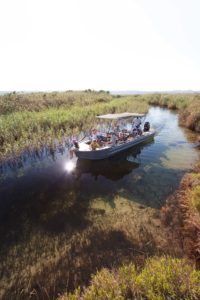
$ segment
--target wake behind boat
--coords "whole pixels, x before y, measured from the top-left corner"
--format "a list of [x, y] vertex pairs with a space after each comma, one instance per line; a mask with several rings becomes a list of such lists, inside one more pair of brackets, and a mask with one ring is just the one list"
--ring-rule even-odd
[[[145, 114], [131, 113], [126, 112], [119, 114], [109, 114], [97, 116], [98, 119], [106, 120], [108, 121], [115, 122], [115, 126], [109, 126], [106, 132], [98, 134], [94, 128], [93, 132], [90, 138], [86, 138], [79, 143], [75, 142], [74, 145], [74, 151], [76, 155], [79, 159], [95, 160], [99, 160], [103, 159], [108, 158], [114, 155], [130, 148], [153, 138], [155, 134], [155, 130], [150, 129], [150, 123], [145, 121], [143, 129], [141, 129], [142, 120], [145, 116]], [[130, 119], [133, 118], [131, 129], [124, 128], [120, 129], [122, 121], [125, 128], [124, 124], [125, 120], [128, 124], [131, 124]]]

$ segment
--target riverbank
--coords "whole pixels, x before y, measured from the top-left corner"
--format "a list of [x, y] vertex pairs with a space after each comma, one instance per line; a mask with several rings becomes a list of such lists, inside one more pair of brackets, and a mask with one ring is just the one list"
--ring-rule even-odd
[[163, 220], [167, 227], [176, 228], [176, 233], [175, 231], [176, 238], [181, 236], [182, 238], [183, 250], [186, 255], [196, 263], [197, 268], [200, 268], [200, 163], [197, 163], [191, 172], [185, 175], [182, 180], [180, 187], [176, 193], [171, 197], [168, 200], [166, 204], [162, 209], [162, 216]]
[[149, 99], [148, 98], [148, 103], [152, 105], [157, 105], [162, 107], [166, 107], [170, 109], [174, 109], [178, 110], [179, 114], [179, 121], [180, 125], [197, 132], [200, 132], [200, 94], [180, 94], [172, 95], [166, 94], [161, 95], [155, 95]]

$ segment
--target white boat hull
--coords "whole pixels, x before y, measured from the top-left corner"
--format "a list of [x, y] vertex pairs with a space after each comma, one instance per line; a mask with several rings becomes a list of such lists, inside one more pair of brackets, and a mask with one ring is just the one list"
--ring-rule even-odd
[[86, 150], [84, 150], [84, 146], [82, 149], [80, 142], [80, 149], [75, 151], [76, 156], [80, 159], [97, 160], [108, 158], [114, 155], [130, 148], [152, 138], [155, 134], [155, 131], [148, 131], [150, 132], [145, 132], [140, 136], [135, 137], [133, 140], [125, 142], [121, 144], [117, 144], [114, 146], [109, 146], [101, 148], [94, 150], [89, 149], [89, 148]]

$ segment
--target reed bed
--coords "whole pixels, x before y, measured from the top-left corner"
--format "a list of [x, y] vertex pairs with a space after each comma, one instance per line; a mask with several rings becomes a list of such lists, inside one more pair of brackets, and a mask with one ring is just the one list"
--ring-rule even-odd
[[21, 94], [12, 93], [0, 97], [0, 161], [13, 160], [23, 155], [23, 153], [31, 153], [36, 150], [38, 151], [45, 147], [49, 149], [54, 149], [60, 145], [65, 145], [67, 137], [72, 134], [76, 134], [83, 130], [88, 130], [95, 121], [95, 116], [99, 114], [127, 111], [147, 112], [149, 105], [157, 105], [174, 109], [178, 109], [180, 124], [193, 130], [200, 132], [200, 94], [177, 94], [179, 95], [163, 94], [135, 95], [129, 96], [111, 95], [107, 92], [102, 91], [98, 92], [89, 90], [84, 92], [74, 92], [70, 91], [62, 92]]
[[68, 109], [75, 105], [80, 106], [91, 105], [97, 103], [105, 103], [110, 101], [113, 97], [108, 92], [102, 91], [97, 92], [95, 91], [88, 90], [83, 92], [79, 91], [54, 92], [48, 93], [37, 92], [33, 93], [18, 93], [14, 92], [0, 96], [0, 114], [7, 114], [15, 112], [28, 111], [38, 111], [45, 110], [49, 108], [58, 108], [62, 107]]
[[182, 235], [182, 242], [186, 255], [195, 261], [198, 268], [200, 268], [200, 188], [200, 163], [197, 163], [194, 168], [193, 171], [185, 175], [182, 180], [179, 190], [168, 200], [166, 205], [162, 209], [163, 220], [166, 225], [176, 229], [175, 235], [176, 233], [180, 238]]
[[[79, 97], [76, 104], [67, 109], [61, 105], [58, 108], [52, 107], [38, 111], [29, 111], [25, 110], [14, 112], [0, 116], [0, 161], [4, 161], [8, 159], [14, 159], [23, 154], [23, 152], [27, 151], [31, 152], [35, 150], [39, 150], [45, 146], [52, 149], [56, 147], [60, 144], [64, 144], [69, 136], [70, 135], [90, 128], [95, 119], [95, 116], [99, 114], [110, 113], [125, 111], [129, 110], [139, 112], [147, 111], [148, 107], [146, 103], [141, 104], [136, 98], [136, 100], [131, 97], [115, 98], [111, 98], [109, 94], [105, 96], [112, 100], [106, 100], [101, 103], [96, 103], [96, 98], [92, 100], [94, 104], [90, 104], [92, 98], [90, 93], [85, 93], [91, 96], [83, 101], [80, 106]], [[103, 99], [101, 94], [101, 98], [97, 98], [97, 102], [99, 99]], [[36, 103], [40, 103], [39, 99]]]
[[147, 99], [148, 103], [152, 105], [156, 105], [169, 108], [170, 109], [177, 109], [179, 112], [179, 124], [190, 129], [197, 132], [200, 132], [200, 94], [179, 94], [175, 95], [167, 94], [162, 94], [160, 95], [158, 94], [153, 96], [151, 95], [147, 96]]

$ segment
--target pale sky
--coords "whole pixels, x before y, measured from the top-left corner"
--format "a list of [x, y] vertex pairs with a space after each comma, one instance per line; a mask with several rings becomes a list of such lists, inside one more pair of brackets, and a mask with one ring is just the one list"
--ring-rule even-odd
[[165, 90], [200, 90], [200, 0], [0, 0], [0, 91], [45, 90], [76, 90], [89, 89], [158, 91]]

